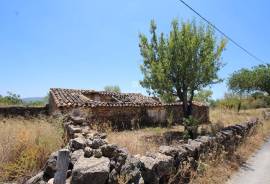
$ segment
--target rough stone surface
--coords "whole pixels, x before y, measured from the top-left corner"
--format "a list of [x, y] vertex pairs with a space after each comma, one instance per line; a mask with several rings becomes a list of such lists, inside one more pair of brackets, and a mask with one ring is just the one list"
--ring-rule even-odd
[[73, 122], [75, 124], [79, 124], [79, 125], [83, 123], [83, 122], [87, 120], [83, 117], [79, 116], [72, 116], [74, 115], [70, 116], [70, 118]]
[[128, 183], [139, 184], [139, 183], [141, 179], [142, 178], [140, 168], [141, 170], [142, 165], [141, 161], [137, 158], [131, 156], [127, 158], [124, 165], [121, 168], [121, 176], [125, 176], [126, 180], [125, 182]]
[[80, 150], [77, 150], [72, 153], [71, 154], [71, 163], [74, 165], [80, 157], [84, 156], [84, 151], [82, 149], [78, 149]]
[[41, 184], [39, 183], [43, 182], [43, 178], [44, 172], [42, 171], [43, 172], [39, 172], [38, 174], [27, 181], [26, 180], [26, 184]]
[[85, 147], [84, 152], [84, 156], [88, 158], [92, 156], [93, 154], [93, 150], [89, 147]]
[[105, 142], [107, 141], [102, 140], [104, 139], [98, 138], [94, 138], [93, 140], [88, 142], [89, 146], [94, 149], [97, 149], [101, 146], [107, 143]]
[[111, 158], [117, 154], [117, 151], [116, 151], [118, 148], [118, 146], [113, 144], [108, 144], [101, 146], [101, 150], [103, 155], [106, 157]]
[[107, 157], [95, 158], [94, 157], [88, 158], [80, 157], [79, 159], [74, 166], [72, 173], [72, 175], [71, 184], [106, 184], [106, 183], [108, 179], [110, 170], [110, 166], [109, 165], [110, 161]]
[[163, 154], [159, 153], [155, 153], [150, 156], [142, 156], [140, 159], [140, 160], [143, 164], [142, 175], [146, 183], [157, 184], [161, 182], [159, 181], [163, 181], [167, 179], [169, 179], [168, 178], [172, 172], [174, 167], [173, 164], [173, 159], [171, 156], [167, 156]]
[[56, 171], [56, 164], [58, 152], [55, 152], [51, 154], [45, 165], [44, 172], [44, 178], [48, 179], [53, 178]]
[[77, 137], [79, 138], [71, 139], [70, 142], [70, 147], [76, 150], [80, 149], [84, 149], [84, 148], [86, 145], [86, 140], [82, 137]]
[[102, 157], [102, 153], [100, 149], [94, 149], [93, 152], [94, 157], [98, 158]]
[[70, 135], [72, 135], [76, 133], [81, 133], [82, 131], [82, 129], [73, 125], [68, 125], [68, 131]]
[[[105, 141], [106, 134], [95, 133], [94, 131], [88, 131], [86, 125], [80, 126], [82, 132], [74, 133], [73, 137], [77, 136], [77, 138], [71, 139], [67, 148], [70, 149], [71, 163], [69, 167], [69, 171], [68, 176], [73, 176], [68, 178], [67, 183], [78, 184], [94, 183], [97, 184], [117, 184], [123, 182], [129, 184], [167, 184], [171, 175], [175, 181], [169, 180], [173, 183], [188, 183], [190, 173], [196, 171], [198, 166], [198, 159], [216, 157], [221, 153], [232, 154], [235, 150], [236, 146], [243, 142], [244, 139], [251, 135], [259, 123], [257, 119], [253, 119], [240, 125], [235, 125], [226, 127], [217, 132], [215, 136], [202, 136], [198, 137], [194, 140], [190, 140], [185, 144], [176, 144], [168, 146], [160, 146], [158, 153], [149, 153], [144, 156], [133, 156], [128, 153], [127, 149], [118, 147], [117, 145], [109, 144]], [[57, 152], [54, 152], [49, 158], [44, 168], [44, 173], [42, 178], [41, 174], [32, 178], [32, 184], [43, 184], [42, 182], [47, 181], [54, 176], [56, 169]], [[73, 122], [66, 122], [65, 128], [71, 125], [75, 127]], [[188, 167], [182, 167], [186, 165]]]

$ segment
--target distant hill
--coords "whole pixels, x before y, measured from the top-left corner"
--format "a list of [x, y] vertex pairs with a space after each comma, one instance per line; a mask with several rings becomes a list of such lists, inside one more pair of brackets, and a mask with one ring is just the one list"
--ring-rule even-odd
[[44, 101], [44, 97], [29, 97], [27, 98], [22, 98], [22, 101], [26, 103], [37, 101]]

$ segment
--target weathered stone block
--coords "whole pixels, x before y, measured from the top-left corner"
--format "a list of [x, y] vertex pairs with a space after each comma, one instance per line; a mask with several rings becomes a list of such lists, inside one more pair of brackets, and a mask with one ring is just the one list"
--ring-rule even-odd
[[95, 158], [94, 157], [88, 158], [80, 157], [79, 159], [74, 166], [73, 170], [72, 171], [72, 175], [71, 184], [106, 184], [106, 183], [108, 179], [110, 170], [110, 166], [109, 165], [110, 161], [107, 157]]
[[159, 153], [155, 153], [150, 156], [142, 156], [140, 159], [143, 165], [142, 168], [142, 174], [143, 178], [146, 183], [157, 184], [161, 181], [160, 180], [164, 181], [165, 180], [170, 176], [174, 169], [173, 159], [171, 156], [167, 156], [163, 154]]

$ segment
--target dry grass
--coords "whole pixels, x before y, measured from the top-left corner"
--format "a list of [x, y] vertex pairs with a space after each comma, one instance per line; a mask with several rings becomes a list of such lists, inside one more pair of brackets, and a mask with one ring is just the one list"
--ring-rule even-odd
[[20, 118], [0, 118], [0, 181], [10, 181], [15, 180], [19, 183], [23, 183], [25, 179], [31, 176], [41, 169], [46, 161], [49, 154], [54, 151], [58, 149], [62, 144], [62, 131], [57, 121], [52, 121], [48, 119], [44, 118], [29, 118], [31, 119]]
[[[108, 135], [108, 140], [110, 143], [114, 143], [122, 147], [126, 147], [129, 151], [130, 153], [135, 154], [144, 154], [149, 151], [155, 151], [159, 148], [160, 144], [158, 139], [162, 137], [164, 132], [173, 131], [178, 131], [182, 132], [185, 128], [182, 126], [174, 126], [176, 127], [168, 128], [163, 128], [159, 127], [153, 128], [146, 128], [138, 130], [129, 131], [115, 132], [109, 132]], [[157, 139], [154, 142], [153, 139]]]
[[200, 163], [201, 168], [200, 166], [201, 171], [199, 172], [194, 173], [194, 177], [191, 182], [191, 183], [196, 184], [214, 184], [219, 183], [221, 184], [226, 182], [234, 172], [236, 172], [245, 162], [250, 156], [256, 152], [256, 150], [260, 148], [267, 138], [269, 138], [270, 132], [270, 121], [265, 121], [267, 122], [264, 122], [263, 126], [259, 127], [256, 133], [247, 139], [242, 145], [238, 147], [234, 155], [230, 155], [228, 159], [228, 157], [221, 157], [217, 160], [212, 160], [204, 161]]
[[216, 123], [220, 122], [224, 124], [226, 126], [232, 125], [237, 123], [241, 123], [246, 121], [252, 117], [261, 117], [263, 109], [257, 109], [241, 110], [239, 113], [234, 110], [226, 110], [218, 108], [214, 109], [210, 109], [210, 120], [212, 123]]
[[[182, 131], [184, 130], [183, 126], [176, 126], [171, 128], [159, 128], [161, 127], [153, 128], [146, 128], [138, 130], [131, 131], [113, 132], [114, 131], [108, 132], [108, 139], [110, 143], [114, 143], [120, 146], [125, 147], [129, 150], [130, 153], [135, 154], [144, 154], [149, 151], [155, 151], [159, 148], [160, 144], [159, 140], [154, 141], [155, 137], [157, 139], [163, 135], [163, 133], [170, 131]], [[217, 129], [234, 124], [238, 124], [246, 121], [252, 117], [260, 117], [264, 109], [259, 109], [243, 110], [238, 113], [232, 110], [214, 109], [210, 109], [210, 121], [214, 124], [218, 124]], [[212, 127], [208, 125], [201, 126], [205, 128], [209, 131], [213, 131]]]

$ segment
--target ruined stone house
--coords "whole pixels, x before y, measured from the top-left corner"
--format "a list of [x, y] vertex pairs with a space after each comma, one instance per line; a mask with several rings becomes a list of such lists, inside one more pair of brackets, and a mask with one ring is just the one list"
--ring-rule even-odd
[[[139, 93], [119, 93], [102, 91], [69, 89], [54, 88], [50, 89], [49, 108], [51, 113], [59, 112], [66, 113], [77, 108], [83, 109], [88, 115], [90, 121], [101, 122], [109, 121], [115, 124], [121, 124], [126, 127], [129, 127], [136, 123], [141, 126], [154, 125], [160, 125], [170, 123], [180, 123], [183, 117], [182, 104], [178, 102], [176, 103], [163, 103], [157, 98], [146, 96]], [[202, 122], [209, 122], [209, 108], [205, 105], [194, 102], [194, 116]]]

